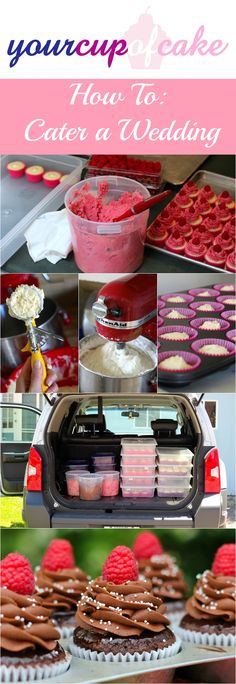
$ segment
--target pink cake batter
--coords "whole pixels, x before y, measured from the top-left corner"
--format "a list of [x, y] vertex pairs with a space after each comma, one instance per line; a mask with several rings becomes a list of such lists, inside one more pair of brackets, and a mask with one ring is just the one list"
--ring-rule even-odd
[[89, 192], [90, 185], [87, 183], [79, 190], [74, 192], [74, 197], [69, 204], [70, 210], [75, 214], [90, 221], [103, 222], [110, 222], [131, 207], [143, 199], [141, 194], [136, 191], [132, 193], [126, 191], [116, 200], [113, 199], [107, 202], [104, 201], [108, 192], [108, 184], [105, 182], [101, 182], [99, 186], [99, 193], [95, 196]]
[[75, 190], [69, 201], [68, 206], [70, 211], [69, 216], [73, 249], [77, 266], [84, 272], [91, 273], [95, 272], [106, 273], [110, 272], [117, 273], [131, 273], [137, 270], [141, 264], [143, 259], [148, 215], [147, 211], [118, 223], [111, 223], [113, 218], [117, 217], [144, 198], [138, 191], [121, 193], [119, 199], [108, 199], [109, 186], [107, 182], [101, 182], [99, 186], [99, 192], [95, 195], [90, 192], [90, 183], [84, 184], [80, 190]]

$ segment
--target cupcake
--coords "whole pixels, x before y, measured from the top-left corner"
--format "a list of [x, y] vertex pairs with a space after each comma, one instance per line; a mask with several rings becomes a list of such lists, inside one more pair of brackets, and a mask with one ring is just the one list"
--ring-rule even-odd
[[23, 556], [17, 553], [11, 553], [1, 561], [1, 656], [0, 677], [2, 682], [15, 682], [39, 680], [61, 674], [67, 671], [70, 664], [71, 656], [65, 652], [58, 642], [60, 634], [50, 619], [50, 611], [45, 606], [43, 600], [36, 596], [31, 596], [34, 589], [34, 580], [33, 571], [28, 560]]
[[187, 244], [185, 248], [185, 256], [196, 261], [204, 261], [204, 258], [207, 251], [207, 247], [206, 245], [202, 243], [201, 238], [195, 235]]
[[143, 531], [137, 535], [133, 547], [133, 552], [135, 557], [138, 564], [139, 571], [142, 572], [144, 571], [151, 557], [155, 555], [163, 554], [163, 548], [161, 543], [158, 537], [153, 533], [149, 531]]
[[138, 580], [138, 567], [133, 552], [125, 546], [117, 546], [109, 555], [103, 567], [102, 576], [90, 582], [78, 605], [76, 617], [77, 625], [73, 637], [73, 643], [68, 646], [72, 654], [79, 657], [91, 660], [123, 662], [136, 661], [148, 661], [174, 655], [178, 652], [181, 643], [169, 627], [170, 622], [164, 612], [165, 608], [161, 598], [153, 596], [149, 589], [146, 580]]
[[171, 621], [177, 623], [183, 615], [185, 603], [185, 598], [187, 589], [187, 585], [184, 579], [183, 573], [176, 564], [176, 559], [172, 556], [164, 552], [162, 555], [153, 555], [150, 559], [143, 572], [143, 575], [146, 580], [150, 580], [152, 584], [152, 593], [156, 596], [162, 599], [165, 603], [165, 612]]
[[76, 567], [73, 551], [71, 545], [67, 540], [59, 539], [55, 539], [50, 543], [41, 563], [40, 567], [36, 569], [35, 577], [36, 589], [36, 595], [40, 596], [43, 601], [43, 605], [51, 611], [51, 616], [60, 632], [63, 638], [69, 637], [73, 632], [75, 625], [75, 615], [78, 602], [89, 581], [89, 577], [80, 568]]
[[173, 232], [170, 235], [166, 240], [165, 244], [165, 248], [171, 252], [179, 254], [184, 254], [185, 247], [187, 243], [186, 242], [185, 238], [178, 229], [179, 228], [174, 228]]
[[215, 556], [211, 570], [207, 570], [197, 576], [197, 582], [193, 591], [193, 595], [186, 601], [186, 613], [182, 619], [178, 631], [182, 638], [186, 641], [198, 644], [222, 646], [226, 647], [235, 645], [235, 602], [236, 592], [235, 569], [235, 544], [225, 544], [218, 549]]

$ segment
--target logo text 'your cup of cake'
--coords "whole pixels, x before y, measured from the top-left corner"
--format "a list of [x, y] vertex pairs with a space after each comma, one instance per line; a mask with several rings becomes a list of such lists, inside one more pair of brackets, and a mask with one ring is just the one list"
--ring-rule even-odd
[[141, 14], [136, 23], [131, 25], [128, 30], [124, 35], [128, 48], [128, 58], [133, 69], [160, 69], [164, 57], [171, 56], [181, 57], [186, 56], [201, 56], [210, 55], [215, 57], [221, 55], [227, 48], [229, 44], [218, 38], [213, 40], [208, 40], [206, 36], [206, 28], [203, 23], [195, 30], [193, 36], [186, 38], [179, 38], [176, 40], [172, 40], [157, 22], [156, 24], [148, 6], [145, 13]]

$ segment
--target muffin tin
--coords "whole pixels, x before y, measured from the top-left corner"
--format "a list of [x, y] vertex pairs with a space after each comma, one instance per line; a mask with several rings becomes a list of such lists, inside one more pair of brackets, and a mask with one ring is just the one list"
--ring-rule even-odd
[[[161, 308], [162, 322], [158, 327], [159, 355], [159, 363], [170, 356], [181, 355], [187, 363], [191, 364], [192, 368], [185, 370], [166, 370], [158, 367], [158, 378], [159, 384], [177, 386], [184, 385], [215, 371], [219, 371], [235, 361], [235, 341], [233, 340], [235, 328], [235, 311], [230, 304], [228, 305], [222, 302], [222, 288], [227, 286], [227, 283], [221, 283], [221, 290], [217, 284], [212, 287], [202, 286], [194, 296], [194, 289], [184, 291], [180, 293], [171, 293], [160, 297], [161, 302], [164, 297], [166, 308]], [[190, 320], [187, 314], [185, 319], [176, 319], [176, 326], [174, 320], [166, 317], [166, 310], [168, 313], [168, 297], [181, 294], [185, 295], [190, 293], [194, 300], [189, 305], [189, 309], [194, 315]], [[162, 339], [161, 334], [167, 330], [188, 332], [190, 327], [196, 334], [194, 339], [184, 340], [172, 340]], [[200, 344], [218, 344], [227, 348], [230, 354], [210, 356], [199, 352]], [[221, 329], [200, 329], [201, 324], [208, 323], [213, 320], [220, 321]], [[217, 310], [204, 312], [197, 307], [202, 305], [203, 301], [207, 303], [211, 302]], [[174, 304], [172, 309], [181, 311], [181, 304]], [[202, 297], [202, 292], [209, 292], [209, 296]], [[231, 290], [230, 298], [235, 295]], [[227, 297], [225, 290], [223, 297]], [[211, 294], [214, 290], [215, 297]]]
[[[170, 226], [170, 217], [168, 220], [168, 213], [169, 207], [173, 199], [178, 203], [180, 193], [185, 190], [185, 184], [176, 195], [165, 207], [158, 215], [153, 223], [149, 226], [146, 241], [147, 245], [152, 248], [188, 262], [192, 265], [195, 263], [199, 264], [204, 263], [205, 269], [213, 271], [224, 272], [232, 269], [224, 267], [217, 267], [206, 262], [204, 256], [201, 259], [197, 258], [191, 258], [185, 255], [184, 250], [178, 243], [176, 248], [180, 250], [178, 253], [167, 248], [162, 239], [157, 246], [153, 243], [154, 238], [150, 239], [150, 231], [156, 222], [161, 219], [160, 229], [165, 228], [170, 236], [178, 225], [173, 222]], [[234, 179], [232, 178], [202, 170], [195, 173], [190, 180], [200, 189], [202, 189], [209, 184], [218, 197], [223, 191], [228, 191], [233, 198], [235, 198], [235, 192]], [[214, 233], [210, 233], [207, 248], [212, 245], [214, 239], [220, 235], [226, 224], [225, 222], [222, 222], [220, 231]], [[205, 221], [214, 211], [214, 205], [209, 204], [210, 214], [202, 204], [202, 214], [200, 209], [199, 212]], [[189, 225], [189, 219], [187, 219], [189, 207], [183, 208], [179, 208], [179, 216], [180, 220], [186, 217], [186, 224]], [[198, 229], [201, 224], [191, 225], [193, 231], [191, 237], [186, 235], [187, 244], [193, 237], [195, 238]], [[208, 232], [205, 227], [204, 234], [201, 235], [200, 241], [201, 245], [206, 243], [206, 236]], [[198, 197], [192, 197], [194, 208]], [[234, 210], [231, 209], [231, 216], [234, 217]], [[227, 255], [234, 252], [233, 248]], [[209, 241], [212, 235], [212, 242]], [[233, 228], [231, 237], [233, 237]], [[164, 217], [164, 223], [162, 220]]]

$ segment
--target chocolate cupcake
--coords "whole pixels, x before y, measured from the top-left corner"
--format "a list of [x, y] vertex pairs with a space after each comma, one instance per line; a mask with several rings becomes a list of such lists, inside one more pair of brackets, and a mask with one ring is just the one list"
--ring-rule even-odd
[[138, 568], [132, 551], [126, 547], [121, 546], [114, 549], [108, 557], [103, 569], [103, 576], [90, 582], [78, 605], [76, 617], [77, 625], [69, 649], [73, 655], [91, 660], [122, 662], [128, 661], [147, 661], [175, 655], [178, 651], [180, 646], [180, 641], [169, 628], [169, 620], [164, 613], [165, 606], [160, 598], [156, 597], [149, 591], [147, 581], [138, 579]]
[[166, 553], [159, 555], [153, 555], [150, 559], [143, 571], [142, 576], [147, 580], [151, 581], [152, 591], [153, 595], [162, 599], [165, 603], [165, 611], [170, 620], [176, 624], [182, 617], [184, 610], [187, 587], [182, 570], [178, 566], [174, 557]]
[[178, 631], [181, 637], [186, 641], [198, 644], [224, 646], [232, 646], [236, 643], [235, 630], [235, 605], [236, 591], [235, 568], [235, 544], [226, 544], [219, 548], [217, 553], [211, 570], [207, 570], [202, 574], [197, 576], [197, 581], [193, 591], [193, 595], [186, 601], [186, 613], [182, 619], [179, 626]]
[[30, 583], [30, 574], [33, 578], [33, 572], [27, 560], [19, 554], [15, 553], [7, 556], [2, 563], [2, 576], [1, 580], [4, 586], [1, 591], [1, 655], [0, 678], [2, 682], [35, 681], [61, 674], [67, 671], [70, 664], [71, 656], [65, 652], [58, 642], [60, 634], [50, 619], [50, 611], [45, 608], [41, 599], [34, 596], [25, 595], [7, 588], [7, 584], [12, 584], [10, 575], [14, 571], [14, 586], [18, 581], [20, 592], [22, 588], [22, 577], [24, 585], [23, 589], [27, 589]]
[[67, 638], [72, 634], [76, 624], [75, 619], [77, 604], [89, 581], [89, 577], [80, 568], [75, 566], [75, 562], [72, 547], [68, 541], [60, 539], [56, 539], [51, 542], [42, 560], [41, 567], [36, 569], [35, 575], [36, 593], [43, 601], [43, 605], [51, 611], [51, 617], [59, 630], [62, 638]]

